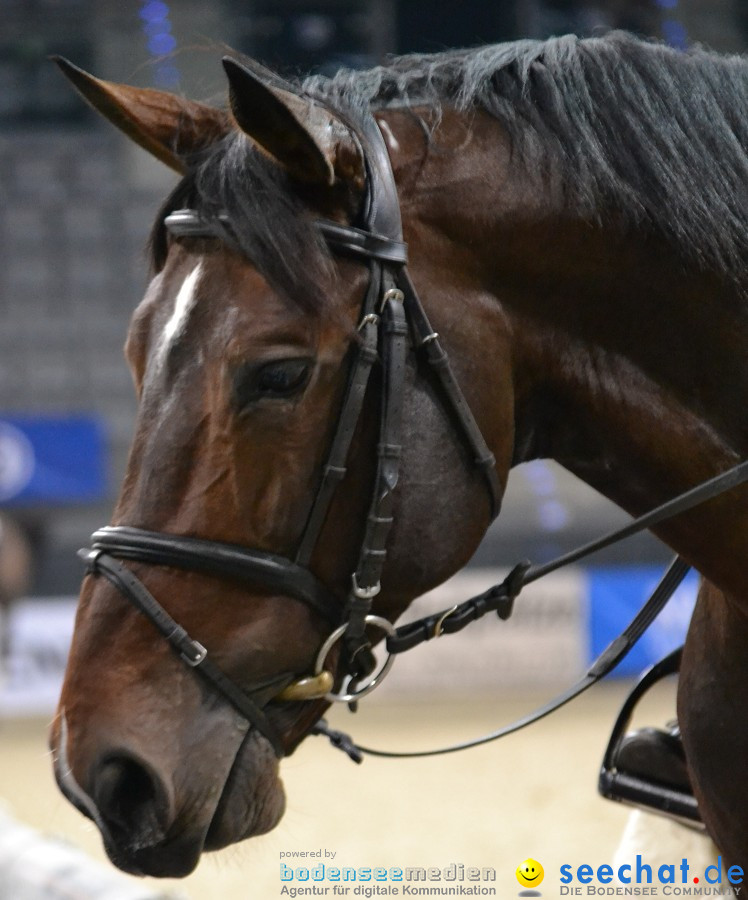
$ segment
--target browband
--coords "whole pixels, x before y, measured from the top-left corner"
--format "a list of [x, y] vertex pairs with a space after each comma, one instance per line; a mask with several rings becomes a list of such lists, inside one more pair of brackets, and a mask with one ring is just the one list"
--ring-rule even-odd
[[[317, 220], [315, 225], [331, 249], [363, 258], [367, 260], [375, 259], [386, 263], [406, 265], [408, 260], [407, 245], [381, 234], [369, 232], [363, 229], [326, 220]], [[222, 229], [193, 209], [179, 209], [165, 216], [164, 223], [169, 232], [177, 237], [225, 239], [226, 231], [230, 231], [226, 217], [219, 216], [218, 222], [226, 226], [226, 230]]]

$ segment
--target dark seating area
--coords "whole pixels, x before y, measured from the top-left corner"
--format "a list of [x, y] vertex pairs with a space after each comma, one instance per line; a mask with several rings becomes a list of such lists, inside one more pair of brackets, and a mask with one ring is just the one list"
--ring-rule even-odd
[[[128, 320], [143, 291], [147, 270], [145, 254], [149, 225], [157, 203], [157, 191], [136, 188], [123, 174], [127, 161], [121, 141], [102, 128], [82, 130], [22, 130], [0, 138], [0, 380], [0, 412], [6, 415], [68, 415], [79, 413], [100, 417], [108, 440], [111, 498], [120, 478], [131, 434], [135, 403], [129, 374], [122, 351]], [[67, 555], [96, 524], [109, 518], [111, 499], [94, 508], [12, 509], [39, 537], [44, 548], [34, 590], [46, 593], [74, 589], [79, 567]]]

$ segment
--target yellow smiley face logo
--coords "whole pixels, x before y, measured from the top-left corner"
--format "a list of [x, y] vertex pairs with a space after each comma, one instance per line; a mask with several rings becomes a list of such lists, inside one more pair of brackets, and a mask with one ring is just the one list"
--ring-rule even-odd
[[517, 867], [516, 874], [517, 880], [521, 886], [531, 888], [540, 885], [544, 877], [544, 870], [541, 864], [536, 860], [528, 858]]

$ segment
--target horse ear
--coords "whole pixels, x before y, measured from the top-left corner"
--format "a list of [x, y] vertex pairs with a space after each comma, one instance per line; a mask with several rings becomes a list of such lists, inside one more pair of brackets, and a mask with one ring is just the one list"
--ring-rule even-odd
[[61, 57], [52, 57], [60, 69], [92, 107], [125, 133], [131, 139], [165, 164], [181, 174], [185, 172], [190, 155], [218, 140], [231, 130], [230, 118], [225, 111], [181, 98], [171, 93], [150, 89], [142, 89], [98, 79]]
[[231, 57], [224, 57], [223, 64], [229, 81], [231, 110], [240, 129], [297, 180], [332, 186], [337, 177], [361, 189], [364, 182], [364, 164], [360, 149], [350, 130], [328, 109], [297, 93], [277, 76], [254, 61], [247, 60], [240, 63]]

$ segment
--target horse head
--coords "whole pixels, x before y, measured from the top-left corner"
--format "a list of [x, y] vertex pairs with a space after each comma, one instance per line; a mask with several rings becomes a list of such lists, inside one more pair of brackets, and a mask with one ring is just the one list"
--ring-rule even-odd
[[[206, 851], [273, 829], [285, 809], [278, 756], [292, 752], [325, 711], [342, 652], [336, 641], [329, 655], [330, 682], [307, 700], [297, 680], [312, 673], [322, 645], [356, 599], [365, 601], [365, 611], [392, 622], [414, 597], [448, 577], [470, 558], [497, 508], [513, 453], [514, 429], [510, 361], [499, 309], [488, 306], [463, 250], [439, 226], [450, 214], [434, 197], [435, 167], [459, 166], [466, 133], [445, 110], [437, 127], [454, 154], [427, 156], [433, 137], [416, 117], [397, 109], [377, 116], [321, 102], [252, 63], [227, 60], [231, 114], [167, 94], [103, 82], [61, 61], [62, 68], [89, 101], [140, 145], [182, 176], [161, 210], [152, 235], [154, 275], [131, 321], [126, 350], [139, 401], [134, 440], [112, 524], [90, 554], [65, 681], [51, 738], [61, 790], [99, 826], [112, 861], [131, 872], [174, 876], [188, 873]], [[263, 726], [253, 728], [240, 710], [173, 652], [177, 624], [251, 704]], [[428, 317], [400, 279], [404, 262], [398, 195], [419, 293], [427, 300]], [[238, 573], [204, 561], [229, 551], [240, 559]], [[282, 568], [281, 578], [244, 576], [261, 566]], [[351, 576], [374, 569], [376, 584], [351, 586]], [[454, 372], [444, 373], [442, 343], [451, 353]], [[203, 565], [179, 564], [191, 547]], [[134, 607], [144, 595], [152, 613]], [[382, 635], [366, 628], [365, 644]]]

